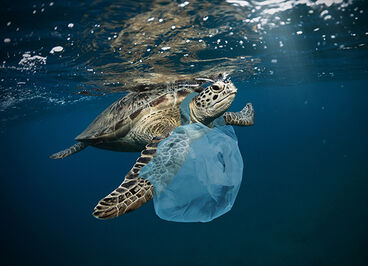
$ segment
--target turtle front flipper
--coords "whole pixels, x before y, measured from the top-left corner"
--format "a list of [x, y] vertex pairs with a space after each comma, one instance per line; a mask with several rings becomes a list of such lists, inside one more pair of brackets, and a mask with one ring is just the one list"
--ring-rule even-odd
[[73, 154], [78, 152], [84, 149], [89, 145], [83, 142], [79, 142], [66, 149], [51, 155], [50, 158], [53, 159], [62, 159]]
[[246, 126], [250, 126], [254, 125], [254, 118], [255, 114], [254, 113], [254, 109], [251, 103], [249, 103], [239, 112], [225, 112], [223, 116], [225, 121], [227, 125]]
[[158, 144], [165, 138], [163, 137], [156, 137], [146, 147], [141, 154], [132, 168], [126, 176], [122, 184], [116, 189], [100, 201], [94, 209], [93, 215], [97, 218], [104, 219], [113, 218], [132, 211], [136, 209], [153, 198], [154, 187], [149, 181], [143, 178], [139, 177], [140, 169], [150, 162], [155, 155]]

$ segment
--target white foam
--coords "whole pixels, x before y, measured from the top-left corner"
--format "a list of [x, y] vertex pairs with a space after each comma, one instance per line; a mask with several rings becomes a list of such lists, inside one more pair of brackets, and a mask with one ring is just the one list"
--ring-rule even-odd
[[[266, 26], [272, 28], [276, 26], [269, 18], [279, 21], [280, 18], [276, 14], [290, 10], [294, 9], [298, 5], [305, 5], [311, 9], [307, 12], [312, 15], [316, 11], [321, 12], [320, 15], [324, 20], [332, 19], [332, 16], [327, 13], [326, 7], [328, 8], [333, 5], [337, 5], [343, 8], [348, 6], [352, 4], [352, 0], [287, 0], [255, 0], [251, 1], [243, 0], [226, 0], [227, 3], [239, 6], [244, 7], [250, 8], [252, 12], [252, 17], [250, 17], [243, 22], [257, 23], [258, 29], [262, 29]], [[287, 24], [289, 22], [280, 21], [280, 26]]]
[[344, 0], [319, 0], [315, 1], [307, 0], [279, 0], [251, 1], [239, 0], [226, 0], [228, 3], [246, 7], [255, 7], [259, 9], [263, 8], [263, 13], [272, 15], [279, 12], [285, 11], [291, 9], [295, 6], [300, 4], [301, 5], [305, 5], [311, 7], [322, 5], [329, 7], [335, 4], [342, 4]]
[[23, 57], [19, 62], [18, 64], [22, 66], [23, 68], [27, 70], [31, 70], [35, 69], [38, 65], [45, 65], [47, 57], [43, 57], [38, 55], [31, 56], [31, 54], [27, 53], [25, 53], [22, 55]]
[[184, 7], [188, 5], [190, 3], [187, 1], [184, 2], [178, 5], [180, 7]]
[[61, 52], [65, 49], [61, 46], [55, 46], [57, 47], [53, 47], [50, 52], [51, 54], [55, 54], [53, 53], [58, 52], [56, 53]]
[[320, 17], [322, 17], [326, 15], [327, 13], [328, 15], [328, 10], [325, 10], [320, 13]]

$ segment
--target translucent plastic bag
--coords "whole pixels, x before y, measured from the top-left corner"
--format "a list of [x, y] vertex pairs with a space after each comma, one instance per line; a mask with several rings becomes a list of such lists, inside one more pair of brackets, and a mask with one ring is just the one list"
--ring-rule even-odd
[[[224, 126], [221, 118], [214, 122], [215, 127], [211, 128], [199, 123], [184, 125], [175, 129], [171, 136], [161, 142], [158, 147], [156, 155], [151, 162], [141, 169], [140, 176], [149, 180], [155, 187], [154, 204], [156, 214], [164, 220], [180, 222], [207, 222], [228, 212], [233, 205], [240, 187], [243, 171], [243, 162], [234, 130], [231, 126]], [[185, 110], [181, 112], [186, 115]]]

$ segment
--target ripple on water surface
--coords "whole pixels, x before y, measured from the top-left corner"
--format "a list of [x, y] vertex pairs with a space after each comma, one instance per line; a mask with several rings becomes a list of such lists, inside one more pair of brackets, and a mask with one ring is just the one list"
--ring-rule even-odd
[[13, 4], [1, 10], [0, 30], [0, 89], [0, 109], [3, 121], [35, 112], [40, 108], [52, 108], [56, 105], [70, 104], [92, 99], [96, 96], [116, 91], [120, 92], [140, 84], [170, 82], [180, 79], [190, 78], [194, 75], [208, 76], [221, 72], [229, 72], [234, 81], [249, 79], [260, 81], [272, 80], [285, 83], [303, 80], [307, 82], [317, 80], [355, 79], [366, 75], [367, 63], [364, 59], [367, 55], [368, 25], [364, 1], [321, 0], [315, 1], [300, 0], [296, 1], [252, 1], [229, 0], [212, 2], [198, 1], [140, 1], [89, 2], [83, 3], [57, 2], [44, 3], [36, 1], [21, 6]]

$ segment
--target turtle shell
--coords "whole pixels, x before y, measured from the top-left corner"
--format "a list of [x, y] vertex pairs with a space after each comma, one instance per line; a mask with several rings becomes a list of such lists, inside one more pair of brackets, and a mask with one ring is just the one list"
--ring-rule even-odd
[[163, 108], [162, 106], [169, 104], [174, 104], [175, 99], [179, 99], [183, 100], [185, 96], [194, 91], [197, 91], [203, 87], [197, 86], [197, 87], [192, 84], [181, 84], [167, 88], [157, 88], [153, 90], [149, 90], [138, 92], [131, 92], [112, 104], [107, 108], [98, 116], [95, 119], [84, 131], [74, 139], [78, 141], [96, 141], [100, 139], [111, 139], [123, 137], [127, 134], [134, 124], [140, 120], [137, 118], [142, 111], [148, 108]]

